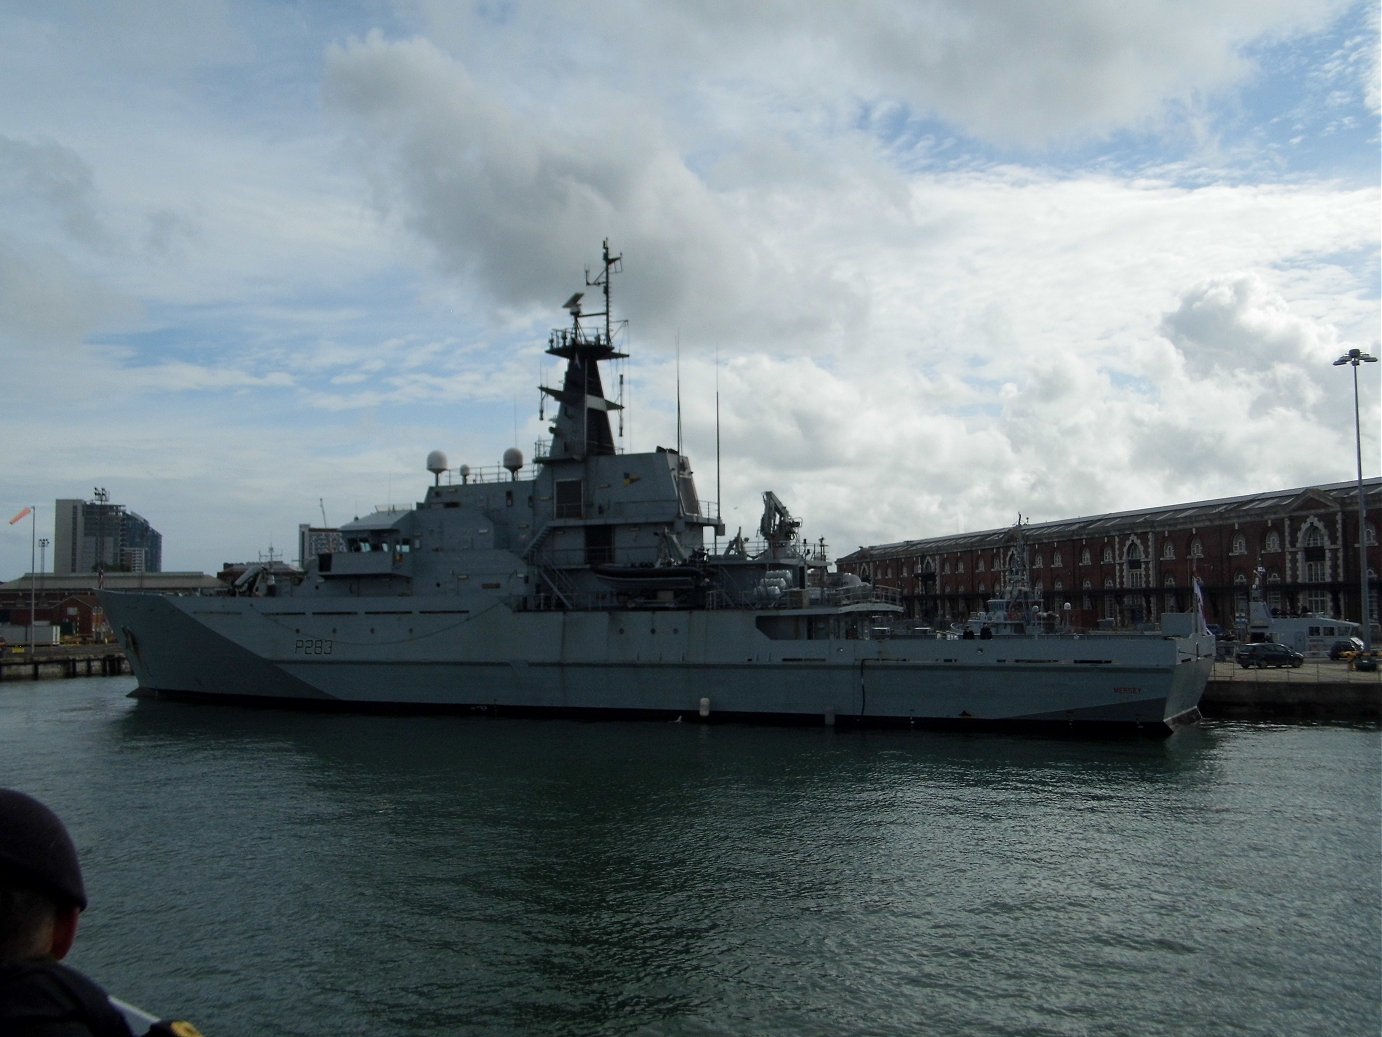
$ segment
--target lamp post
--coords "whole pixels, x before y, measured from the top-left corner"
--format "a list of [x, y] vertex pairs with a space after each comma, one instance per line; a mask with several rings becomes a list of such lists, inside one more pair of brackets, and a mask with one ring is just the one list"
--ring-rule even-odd
[[[43, 586], [44, 576], [46, 572], [46, 549], [50, 542], [48, 538], [38, 538], [38, 542], [40, 553], [40, 560], [38, 576], [40, 591], [44, 590]], [[51, 620], [51, 611], [50, 613], [50, 622]], [[46, 594], [45, 599], [46, 604]]]
[[35, 648], [35, 634], [34, 625], [36, 605], [36, 586], [34, 582], [34, 552], [36, 541], [36, 510], [32, 505], [29, 510], [31, 525], [31, 570], [30, 574], [31, 586], [31, 602], [29, 616], [29, 632], [28, 661], [33, 663]]
[[109, 495], [107, 490], [97, 486], [94, 490], [94, 498], [98, 508], [98, 533], [95, 569], [99, 575], [104, 569], [104, 549], [105, 513]]
[[1366, 509], [1364, 490], [1361, 445], [1361, 427], [1358, 388], [1358, 368], [1361, 363], [1376, 363], [1377, 358], [1357, 348], [1353, 348], [1333, 362], [1333, 366], [1351, 365], [1353, 372], [1353, 384], [1355, 404], [1355, 431], [1357, 462], [1359, 525], [1358, 533], [1361, 594], [1360, 602], [1363, 646], [1365, 653], [1371, 650], [1371, 625], [1368, 586], [1368, 573], [1365, 529]]

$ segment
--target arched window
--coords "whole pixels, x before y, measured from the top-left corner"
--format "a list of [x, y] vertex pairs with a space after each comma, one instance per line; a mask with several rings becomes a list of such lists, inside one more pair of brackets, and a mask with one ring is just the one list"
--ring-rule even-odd
[[976, 560], [975, 571], [976, 573], [985, 572], [985, 559], [981, 556]]
[[1102, 563], [1111, 563], [1114, 561], [1112, 545], [1104, 545], [1102, 553]]
[[1376, 546], [1378, 542], [1376, 528], [1370, 523], [1365, 523], [1364, 528], [1364, 541], [1367, 546]]
[[1172, 541], [1168, 539], [1163, 541], [1162, 545], [1161, 558], [1164, 561], [1173, 561], [1175, 558], [1175, 549]]
[[1323, 530], [1319, 525], [1312, 521], [1302, 529], [1299, 540], [1301, 577], [1304, 582], [1317, 583], [1326, 581], [1328, 577], [1327, 539]]
[[1281, 551], [1281, 541], [1279, 533], [1274, 529], [1267, 532], [1264, 543], [1264, 552], [1272, 553]]
[[1125, 585], [1134, 588], [1139, 588], [1146, 585], [1146, 571], [1144, 567], [1141, 545], [1134, 539], [1129, 541], [1125, 551]]
[[1204, 558], [1203, 544], [1199, 537], [1194, 537], [1191, 541], [1189, 551], [1189, 557], [1195, 559]]
[[1038, 569], [1043, 567], [1043, 556], [1041, 552], [1035, 553], [1032, 567]]
[[1051, 563], [1053, 568], [1059, 568], [1063, 567], [1062, 553], [1057, 549], [1053, 554]]
[[1081, 549], [1080, 560], [1080, 564], [1085, 565], [1090, 565], [1092, 562], [1091, 554], [1088, 546]]
[[1245, 555], [1247, 552], [1247, 544], [1245, 536], [1240, 532], [1234, 534], [1231, 541], [1230, 554], [1235, 556], [1240, 555]]

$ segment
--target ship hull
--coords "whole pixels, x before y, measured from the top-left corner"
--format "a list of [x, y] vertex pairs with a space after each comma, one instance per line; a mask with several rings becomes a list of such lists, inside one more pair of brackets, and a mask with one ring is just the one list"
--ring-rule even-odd
[[642, 717], [980, 729], [997, 727], [1164, 734], [1193, 718], [1213, 657], [1193, 654], [1176, 638], [1154, 636], [1006, 638], [984, 641], [783, 636], [829, 618], [803, 612], [771, 615], [770, 636], [743, 610], [512, 611], [502, 605], [471, 613], [447, 598], [384, 598], [302, 604], [290, 598], [202, 598], [106, 592], [102, 600], [139, 682], [138, 695], [339, 710]]

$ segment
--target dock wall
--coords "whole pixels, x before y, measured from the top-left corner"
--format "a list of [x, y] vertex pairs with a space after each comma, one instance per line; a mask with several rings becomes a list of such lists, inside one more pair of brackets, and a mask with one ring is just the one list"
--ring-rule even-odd
[[6, 652], [0, 659], [0, 683], [21, 680], [127, 675], [131, 672], [123, 652], [116, 645], [95, 645], [91, 646], [70, 646], [40, 647], [31, 655], [27, 650], [20, 652]]
[[1201, 712], [1208, 718], [1244, 720], [1320, 721], [1382, 723], [1382, 670], [1367, 673], [1350, 670], [1345, 662], [1308, 660], [1298, 669], [1245, 670], [1232, 662], [1218, 662], [1202, 699]]

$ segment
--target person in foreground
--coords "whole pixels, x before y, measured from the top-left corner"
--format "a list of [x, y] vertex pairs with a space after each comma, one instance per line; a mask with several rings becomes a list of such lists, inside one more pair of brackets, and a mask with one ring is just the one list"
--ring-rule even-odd
[[[61, 962], [75, 942], [80, 912], [88, 905], [74, 844], [61, 820], [45, 805], [18, 790], [0, 789], [0, 1035], [11, 1037], [130, 1037], [134, 1034], [124, 1015], [96, 983]], [[198, 1037], [198, 1031], [188, 1023], [156, 1021], [147, 1034]]]

